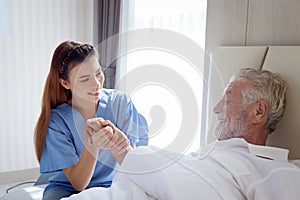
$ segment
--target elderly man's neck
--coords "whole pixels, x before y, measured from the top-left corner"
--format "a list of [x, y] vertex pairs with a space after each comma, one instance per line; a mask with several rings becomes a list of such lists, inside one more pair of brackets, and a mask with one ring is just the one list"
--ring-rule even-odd
[[249, 133], [243, 137], [247, 142], [252, 144], [259, 145], [266, 145], [266, 141], [268, 137], [269, 133], [267, 130], [263, 129], [261, 130], [257, 130], [251, 133]]

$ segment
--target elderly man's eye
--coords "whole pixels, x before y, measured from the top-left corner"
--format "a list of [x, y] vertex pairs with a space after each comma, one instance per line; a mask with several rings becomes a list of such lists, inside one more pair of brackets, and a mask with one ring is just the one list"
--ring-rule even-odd
[[225, 99], [225, 104], [229, 104], [233, 102], [233, 100], [227, 99]]
[[227, 95], [231, 95], [232, 94], [232, 90], [228, 89], [225, 91], [226, 96]]

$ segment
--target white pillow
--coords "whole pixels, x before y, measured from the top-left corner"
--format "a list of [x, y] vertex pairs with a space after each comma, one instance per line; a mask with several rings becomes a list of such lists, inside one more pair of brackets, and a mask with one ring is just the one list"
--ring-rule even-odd
[[288, 161], [300, 168], [300, 160], [290, 160]]

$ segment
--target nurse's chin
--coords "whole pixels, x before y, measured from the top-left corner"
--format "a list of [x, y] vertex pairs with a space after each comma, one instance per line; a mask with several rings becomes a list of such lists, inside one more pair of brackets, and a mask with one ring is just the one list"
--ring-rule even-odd
[[87, 95], [89, 96], [83, 100], [89, 103], [98, 103], [98, 101], [99, 101], [101, 96], [100, 95], [98, 96]]

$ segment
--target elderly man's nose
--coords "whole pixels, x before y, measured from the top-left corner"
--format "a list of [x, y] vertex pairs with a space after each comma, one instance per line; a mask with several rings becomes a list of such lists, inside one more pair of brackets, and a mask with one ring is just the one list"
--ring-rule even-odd
[[213, 109], [213, 112], [216, 114], [222, 112], [223, 106], [223, 99], [221, 99], [216, 105]]

